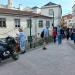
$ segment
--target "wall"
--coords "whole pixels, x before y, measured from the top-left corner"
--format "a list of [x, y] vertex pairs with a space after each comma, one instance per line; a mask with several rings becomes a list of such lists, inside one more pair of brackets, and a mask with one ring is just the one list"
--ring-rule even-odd
[[[6, 25], [7, 27], [6, 28], [2, 28], [1, 26], [0, 31], [0, 38], [4, 38], [8, 36], [9, 35], [15, 37], [18, 32], [18, 28], [15, 28], [14, 19], [20, 19], [21, 21], [21, 27], [25, 32], [27, 37], [28, 36], [30, 35], [30, 28], [27, 28], [27, 19], [29, 19], [29, 17], [23, 16], [20, 17], [16, 15], [15, 16], [13, 15], [8, 15], [0, 14], [0, 18], [6, 18]], [[31, 28], [32, 32], [31, 31], [32, 35], [33, 36], [37, 36], [39, 32], [40, 34], [42, 30], [44, 27], [45, 27], [47, 19], [48, 20], [50, 21], [50, 24], [52, 24], [52, 21], [50, 19], [40, 18], [31, 18], [32, 22], [32, 30]], [[38, 25], [39, 21], [38, 23], [39, 20], [43, 20], [43, 25], [44, 23], [43, 27], [44, 26], [43, 28], [39, 28]]]
[[43, 7], [41, 9], [41, 14], [48, 16], [53, 17], [53, 13], [52, 15], [49, 14], [49, 10], [53, 10], [54, 12], [54, 25], [56, 26], [60, 24], [62, 13], [62, 9], [58, 6], [54, 6], [56, 7], [45, 7], [47, 8]]

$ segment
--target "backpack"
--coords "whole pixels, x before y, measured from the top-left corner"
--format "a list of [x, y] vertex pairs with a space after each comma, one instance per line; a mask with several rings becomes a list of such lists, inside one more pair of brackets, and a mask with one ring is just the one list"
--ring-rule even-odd
[[45, 37], [44, 36], [44, 31], [42, 31], [41, 34], [41, 38]]

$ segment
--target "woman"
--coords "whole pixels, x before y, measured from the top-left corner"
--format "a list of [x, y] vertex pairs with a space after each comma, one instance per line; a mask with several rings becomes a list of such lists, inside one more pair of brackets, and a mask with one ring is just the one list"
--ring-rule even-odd
[[19, 33], [18, 37], [19, 39], [20, 49], [21, 53], [25, 53], [26, 52], [25, 49], [26, 37], [26, 36], [22, 29], [20, 27], [19, 29]]
[[56, 39], [57, 33], [56, 28], [53, 28], [53, 37], [54, 43], [56, 43]]

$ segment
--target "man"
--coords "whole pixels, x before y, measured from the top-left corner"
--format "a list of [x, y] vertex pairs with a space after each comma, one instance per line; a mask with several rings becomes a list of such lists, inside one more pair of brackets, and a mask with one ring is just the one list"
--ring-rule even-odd
[[18, 36], [19, 40], [20, 48], [22, 54], [26, 52], [25, 49], [26, 37], [26, 36], [22, 29], [20, 28], [19, 27], [19, 32]]
[[58, 44], [61, 44], [62, 42], [62, 36], [61, 31], [61, 27], [62, 26], [58, 25], [57, 30], [58, 40]]
[[73, 25], [72, 31], [73, 35], [73, 40], [75, 45], [75, 27]]
[[43, 42], [44, 40], [43, 49], [44, 50], [46, 50], [46, 45], [48, 41], [49, 32], [47, 27], [43, 29], [44, 33]]
[[68, 41], [70, 36], [69, 29], [68, 27], [66, 31], [67, 32], [67, 36], [66, 34], [67, 38]]

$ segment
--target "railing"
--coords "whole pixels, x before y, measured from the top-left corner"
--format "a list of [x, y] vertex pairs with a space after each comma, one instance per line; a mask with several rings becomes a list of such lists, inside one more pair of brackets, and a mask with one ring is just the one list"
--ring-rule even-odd
[[[43, 39], [42, 38], [39, 38], [35, 39], [33, 42], [32, 40], [31, 46], [32, 44], [32, 48], [34, 48], [39, 47], [43, 45]], [[47, 40], [48, 44], [49, 43], [53, 42], [53, 40], [52, 36], [49, 36]], [[30, 43], [26, 42], [26, 50], [30, 50], [31, 48], [30, 47]]]

